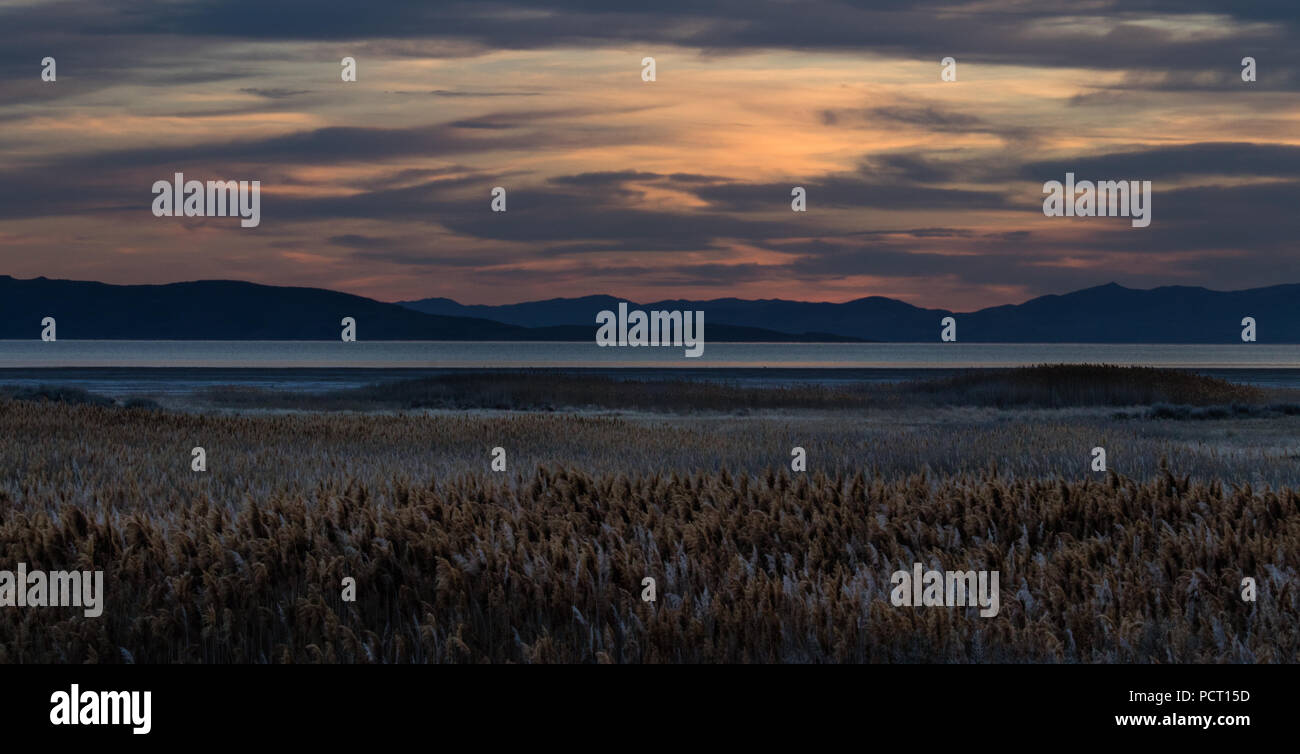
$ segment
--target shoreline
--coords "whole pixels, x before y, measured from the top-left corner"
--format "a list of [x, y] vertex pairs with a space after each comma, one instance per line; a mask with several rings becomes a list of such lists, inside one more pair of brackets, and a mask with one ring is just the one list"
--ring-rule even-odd
[[[323, 391], [359, 388], [375, 384], [458, 375], [535, 375], [541, 377], [603, 377], [617, 380], [697, 382], [703, 384], [734, 384], [755, 387], [777, 387], [785, 385], [815, 385], [890, 384], [919, 379], [944, 378], [972, 372], [992, 372], [1004, 367], [844, 367], [822, 368], [798, 367], [538, 367], [524, 368], [502, 367], [205, 367], [183, 366], [161, 367], [17, 367], [0, 365], [0, 387], [71, 386], [117, 399], [141, 396], [186, 396], [210, 388], [231, 386], [272, 391]], [[1300, 388], [1300, 368], [1172, 368], [1176, 371], [1227, 380], [1235, 384], [1269, 388]]]

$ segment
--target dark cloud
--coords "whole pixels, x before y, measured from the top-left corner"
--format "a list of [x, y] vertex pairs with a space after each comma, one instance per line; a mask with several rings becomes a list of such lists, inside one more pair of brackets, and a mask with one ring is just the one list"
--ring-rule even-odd
[[1280, 259], [1295, 256], [1294, 239], [1300, 236], [1300, 214], [1293, 211], [1300, 201], [1300, 181], [1288, 181], [1238, 185], [1193, 187], [1162, 190], [1153, 184], [1151, 222], [1147, 228], [1132, 228], [1125, 218], [1061, 218], [1073, 232], [1069, 240], [1070, 248], [1096, 253], [1127, 252], [1148, 255], [1179, 255], [1189, 252], [1230, 252], [1234, 258], [1232, 266], [1246, 266], [1267, 276]]
[[329, 243], [340, 246], [357, 249], [386, 249], [393, 248], [398, 242], [394, 239], [356, 234], [343, 234], [330, 237], [327, 239]]
[[[201, 0], [185, 3], [163, 3], [150, 0], [105, 4], [83, 0], [68, 1], [0, 9], [0, 26], [14, 42], [0, 50], [0, 69], [26, 67], [52, 50], [65, 49], [71, 62], [90, 67], [139, 68], [164, 45], [222, 43], [232, 40], [333, 42], [367, 40], [369, 53], [405, 54], [412, 41], [449, 39], [460, 44], [460, 54], [477, 54], [483, 49], [530, 49], [565, 46], [676, 45], [712, 54], [767, 49], [867, 52], [934, 61], [953, 55], [962, 67], [988, 63], [1154, 72], [1152, 81], [1133, 85], [1159, 89], [1186, 88], [1213, 90], [1231, 85], [1242, 55], [1255, 54], [1262, 69], [1256, 89], [1295, 89], [1300, 83], [1300, 51], [1296, 47], [1298, 16], [1291, 0], [1243, 3], [1226, 0], [1099, 0], [1085, 5], [1065, 0], [994, 0], [977, 4], [883, 0], [802, 0], [798, 3], [746, 0], [674, 0], [661, 2], [585, 0], [462, 2], [395, 0], [370, 10], [344, 0]], [[1222, 15], [1211, 33], [1185, 34], [1177, 23], [1208, 14]], [[1152, 18], [1174, 23], [1147, 24]]]
[[1021, 174], [1025, 179], [1041, 180], [1060, 180], [1067, 171], [1076, 173], [1076, 179], [1130, 179], [1153, 180], [1200, 176], [1300, 177], [1300, 147], [1277, 144], [1258, 144], [1242, 142], [1223, 142], [1219, 143], [1201, 143], [1090, 155], [1081, 155], [1065, 159], [1029, 162], [1022, 167]]
[[728, 179], [720, 176], [714, 176], [686, 173], [674, 173], [667, 176], [670, 180], [676, 183], [688, 184], [709, 183], [717, 183], [724, 182]]
[[633, 281], [639, 286], [655, 286], [664, 288], [701, 287], [772, 280], [783, 271], [778, 268], [743, 262], [735, 264], [691, 264], [672, 266], [651, 266], [631, 264], [603, 265], [597, 270], [580, 269], [540, 270], [522, 267], [499, 267], [472, 272], [472, 277], [477, 281], [494, 285], [515, 285], [523, 283], [566, 284], [596, 280]]
[[892, 210], [919, 209], [939, 210], [946, 209], [1002, 209], [1012, 206], [1001, 191], [940, 188], [870, 180], [850, 175], [815, 177], [809, 181], [758, 184], [744, 183], [724, 183], [697, 188], [693, 192], [719, 210], [736, 211], [788, 210], [793, 186], [803, 186], [806, 190], [809, 207], [842, 208], [872, 208]]
[[[143, 185], [144, 201], [148, 203], [148, 188], [154, 180], [167, 179], [177, 170], [199, 179], [236, 177], [271, 184], [284, 169], [290, 166], [393, 162], [419, 158], [459, 157], [471, 154], [508, 150], [531, 151], [623, 143], [637, 138], [636, 134], [613, 131], [579, 132], [543, 126], [548, 119], [566, 117], [573, 111], [492, 116], [501, 123], [512, 117], [518, 128], [486, 130], [459, 127], [451, 123], [405, 128], [353, 127], [328, 127], [278, 136], [176, 146], [147, 147], [61, 155], [37, 165], [0, 172], [0, 196], [13, 193], [13, 204], [0, 208], [0, 216], [17, 216], [28, 210], [37, 215], [58, 214], [76, 205], [70, 198], [81, 193], [103, 191], [101, 184], [118, 183], [108, 194], [121, 196], [123, 186]], [[422, 175], [407, 170], [389, 178], [409, 179]], [[384, 180], [366, 182], [371, 186], [382, 185]], [[49, 188], [49, 195], [41, 195], [42, 187]]]
[[969, 113], [958, 112], [928, 104], [901, 104], [897, 105], [853, 109], [821, 110], [820, 115], [822, 123], [826, 126], [881, 129], [902, 125], [942, 133], [985, 133], [995, 135], [1007, 140], [1022, 140], [1031, 136], [1031, 131], [1023, 126], [995, 124]]
[[310, 90], [295, 90], [284, 88], [254, 88], [250, 87], [240, 89], [240, 91], [268, 99], [284, 99], [293, 97], [303, 94], [310, 93]]
[[531, 96], [539, 96], [542, 92], [532, 91], [488, 91], [486, 90], [476, 91], [448, 90], [442, 89], [429, 91], [428, 94], [441, 97], [508, 97]]
[[900, 152], [873, 155], [860, 166], [858, 172], [864, 176], [870, 176], [879, 181], [900, 182], [915, 184], [963, 183], [970, 182], [991, 182], [1004, 179], [1008, 162], [1014, 164], [1020, 161], [1014, 156], [970, 157], [966, 152], [950, 157], [939, 157], [933, 152]]
[[548, 182], [558, 184], [576, 186], [590, 186], [603, 187], [611, 185], [619, 185], [632, 181], [643, 181], [659, 179], [665, 177], [657, 173], [626, 170], [620, 171], [592, 172], [573, 175], [551, 177]]
[[517, 121], [488, 118], [475, 118], [456, 121], [449, 124], [453, 128], [494, 130], [506, 130], [519, 128], [523, 125]]
[[[392, 189], [419, 183], [434, 185], [447, 185], [444, 176], [464, 175], [459, 182], [463, 185], [469, 185], [474, 182], [490, 181], [495, 177], [462, 165], [454, 165], [441, 168], [409, 168], [387, 173], [375, 178], [366, 179], [356, 183], [355, 187], [362, 190], [371, 191]], [[433, 179], [443, 179], [443, 183], [438, 183]]]
[[910, 229], [859, 231], [844, 235], [848, 237], [892, 237], [931, 238], [966, 238], [975, 235], [971, 230], [956, 228], [914, 228]]

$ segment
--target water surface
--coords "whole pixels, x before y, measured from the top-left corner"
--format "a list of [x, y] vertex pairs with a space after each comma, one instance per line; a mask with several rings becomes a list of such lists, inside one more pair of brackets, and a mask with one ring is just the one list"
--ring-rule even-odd
[[1049, 363], [1098, 363], [1204, 369], [1300, 369], [1300, 346], [1250, 343], [1205, 345], [1097, 344], [874, 343], [706, 343], [702, 357], [686, 358], [681, 347], [599, 347], [593, 342], [573, 342], [327, 341], [116, 341], [62, 340], [48, 343], [34, 340], [0, 341], [0, 368], [108, 367], [271, 368], [506, 368], [539, 367], [576, 368], [606, 367], [625, 368], [668, 367], [679, 369], [740, 368], [878, 368], [893, 369], [1009, 367]]

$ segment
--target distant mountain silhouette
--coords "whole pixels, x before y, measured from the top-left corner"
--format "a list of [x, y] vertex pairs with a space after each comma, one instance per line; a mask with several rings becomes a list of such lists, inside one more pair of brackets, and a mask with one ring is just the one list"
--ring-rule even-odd
[[[390, 303], [323, 289], [271, 286], [235, 281], [211, 280], [158, 285], [121, 285], [40, 278], [22, 280], [0, 274], [0, 339], [38, 339], [43, 317], [55, 316], [60, 339], [338, 340], [343, 317], [354, 317], [362, 340], [449, 340], [592, 341], [599, 310], [616, 310], [621, 299], [603, 295], [496, 306], [463, 305], [446, 298]], [[959, 342], [998, 342], [1239, 343], [1242, 317], [1255, 317], [1260, 343], [1300, 343], [1300, 285], [1292, 284], [1229, 292], [1180, 285], [1139, 291], [1112, 283], [1066, 294], [1044, 296], [1016, 305], [999, 306], [968, 313], [922, 308], [889, 298], [870, 297], [842, 303], [728, 299], [628, 303], [642, 310], [704, 310], [707, 342], [839, 341], [936, 342], [943, 316], [955, 317]]]
[[[96, 282], [56, 280], [43, 277], [23, 280], [0, 274], [0, 339], [39, 339], [43, 317], [55, 317], [59, 339], [222, 340], [339, 340], [344, 316], [356, 319], [359, 340], [594, 341], [596, 315], [551, 326], [530, 327], [469, 316], [426, 313], [403, 306], [324, 289], [271, 286], [236, 281], [210, 280], [159, 285], [113, 285]], [[705, 333], [706, 341], [770, 342], [775, 341], [852, 341], [852, 337], [829, 335], [795, 335], [748, 326], [733, 326], [710, 322], [706, 312]]]
[[[788, 332], [818, 332], [882, 342], [937, 342], [942, 317], [954, 316], [960, 342], [1163, 343], [1241, 343], [1242, 319], [1249, 316], [1256, 320], [1258, 342], [1300, 343], [1300, 285], [1292, 284], [1229, 292], [1177, 285], [1140, 291], [1112, 283], [1061, 295], [1042, 296], [1018, 305], [1004, 305], [967, 313], [917, 307], [890, 298], [870, 297], [843, 303], [815, 303], [774, 299], [746, 300], [732, 298], [698, 301], [676, 300], [632, 304], [641, 309], [699, 309], [705, 312], [706, 329], [723, 323]], [[497, 306], [465, 306], [445, 297], [399, 303], [414, 310], [448, 316], [476, 316], [508, 324], [561, 325], [593, 322], [597, 311], [614, 308], [621, 299], [604, 295]]]
[[[605, 295], [595, 295], [576, 298], [556, 298], [542, 301], [495, 306], [483, 305], [465, 305], [448, 298], [429, 298], [416, 301], [396, 302], [402, 306], [426, 313], [446, 316], [479, 317], [505, 323], [528, 327], [542, 327], [562, 325], [587, 324], [594, 326], [596, 313], [603, 310], [616, 311], [618, 303], [628, 300]], [[706, 311], [706, 329], [710, 323]]]

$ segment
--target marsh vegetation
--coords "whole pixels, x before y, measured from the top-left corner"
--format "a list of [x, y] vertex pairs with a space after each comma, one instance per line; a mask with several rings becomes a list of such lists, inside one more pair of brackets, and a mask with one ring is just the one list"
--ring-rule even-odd
[[[0, 610], [0, 662], [991, 662], [1294, 662], [1300, 658], [1300, 472], [1300, 415], [1246, 412], [1200, 423], [1160, 417], [1138, 403], [1100, 401], [1103, 391], [1047, 387], [1013, 376], [1000, 399], [987, 382], [938, 391], [910, 384], [862, 391], [863, 405], [700, 405], [675, 413], [610, 407], [642, 386], [564, 387], [597, 407], [585, 411], [476, 408], [177, 411], [29, 394], [0, 398], [0, 551], [8, 567], [106, 570], [107, 606], [98, 620], [67, 608]], [[975, 610], [894, 608], [889, 602], [890, 574], [915, 562], [943, 570], [987, 569], [1001, 572], [1001, 612], [982, 619]], [[1215, 381], [1180, 395], [1150, 389], [1142, 395], [1177, 406], [1272, 405], [1279, 396]], [[566, 403], [554, 385], [506, 393], [512, 401]], [[1110, 471], [1090, 471], [1090, 448], [1107, 448]], [[790, 472], [790, 448], [808, 451], [808, 472]], [[190, 448], [206, 447], [208, 471], [190, 471]], [[507, 448], [508, 471], [491, 472], [489, 450]], [[639, 599], [645, 575], [659, 583], [656, 603]], [[1256, 603], [1239, 598], [1245, 575], [1259, 583]], [[356, 602], [341, 601], [342, 578], [356, 578]], [[911, 406], [891, 402], [907, 393], [935, 398]], [[489, 397], [509, 382], [479, 388]]]

